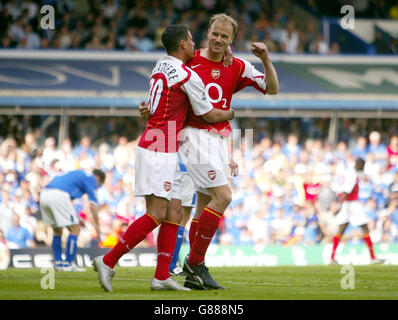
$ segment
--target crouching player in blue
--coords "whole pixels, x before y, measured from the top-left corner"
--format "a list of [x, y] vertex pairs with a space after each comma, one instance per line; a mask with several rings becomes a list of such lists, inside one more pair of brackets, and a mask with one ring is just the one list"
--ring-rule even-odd
[[[40, 209], [43, 222], [53, 228], [54, 232], [52, 247], [55, 263], [55, 269], [59, 271], [85, 271], [85, 269], [80, 268], [74, 263], [77, 247], [77, 241], [80, 229], [84, 224], [80, 219], [72, 203], [73, 199], [80, 198], [86, 193], [90, 202], [90, 209], [94, 222], [94, 226], [99, 238], [100, 232], [98, 218], [98, 203], [95, 192], [105, 181], [105, 173], [98, 169], [92, 170], [92, 175], [88, 175], [80, 170], [71, 171], [61, 176], [56, 177], [40, 192]], [[62, 248], [61, 239], [64, 226], [69, 229], [69, 234], [66, 245], [65, 254], [65, 261], [62, 260]]]

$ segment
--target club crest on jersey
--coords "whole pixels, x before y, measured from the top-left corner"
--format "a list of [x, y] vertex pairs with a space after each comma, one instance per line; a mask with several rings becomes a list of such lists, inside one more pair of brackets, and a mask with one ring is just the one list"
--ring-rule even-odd
[[214, 79], [218, 79], [220, 77], [220, 73], [221, 73], [220, 69], [214, 68], [216, 69], [212, 69], [211, 71], [211, 75]]
[[167, 181], [165, 182], [164, 183], [164, 188], [166, 192], [169, 192], [171, 190], [171, 186], [172, 186], [171, 182]]
[[216, 172], [214, 170], [210, 170], [209, 172], [208, 170], [208, 177], [212, 180], [214, 180], [216, 176]]

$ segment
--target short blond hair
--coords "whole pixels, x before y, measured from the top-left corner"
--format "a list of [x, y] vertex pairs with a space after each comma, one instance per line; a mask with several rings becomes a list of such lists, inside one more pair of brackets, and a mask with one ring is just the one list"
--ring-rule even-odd
[[233, 35], [235, 35], [237, 31], [238, 27], [238, 24], [236, 20], [232, 17], [224, 13], [219, 13], [221, 14], [216, 14], [212, 16], [209, 22], [209, 30], [213, 24], [217, 21], [226, 22], [226, 23], [230, 23], [233, 29]]

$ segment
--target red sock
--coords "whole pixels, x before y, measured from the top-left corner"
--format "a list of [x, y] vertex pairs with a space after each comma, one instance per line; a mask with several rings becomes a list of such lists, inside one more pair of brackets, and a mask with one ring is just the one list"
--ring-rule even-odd
[[189, 239], [190, 249], [192, 248], [196, 235], [197, 231], [198, 221], [197, 219], [192, 219], [190, 226], [189, 233]]
[[333, 239], [333, 245], [331, 259], [334, 260], [335, 258], [336, 249], [337, 249], [340, 239], [340, 236], [336, 235]]
[[106, 265], [113, 268], [121, 257], [126, 253], [133, 249], [137, 245], [146, 238], [147, 234], [149, 233], [158, 226], [158, 222], [148, 212], [141, 217], [134, 221], [127, 229], [113, 249], [104, 256], [103, 260]]
[[205, 208], [200, 217], [198, 222], [197, 229], [197, 233], [189, 255], [189, 259], [188, 261], [189, 265], [195, 266], [204, 261], [205, 256], [207, 249], [211, 242], [218, 228], [222, 213], [217, 212], [209, 208]]
[[157, 239], [157, 248], [158, 252], [157, 261], [157, 265], [155, 273], [155, 278], [159, 280], [165, 280], [170, 277], [169, 272], [169, 268], [170, 264], [173, 254], [177, 238], [177, 233], [179, 226], [177, 223], [165, 221], [161, 225], [159, 231]]
[[370, 254], [372, 260], [375, 259], [374, 251], [373, 248], [373, 244], [371, 239], [369, 235], [365, 235], [363, 238], [363, 239], [367, 245], [369, 250]]

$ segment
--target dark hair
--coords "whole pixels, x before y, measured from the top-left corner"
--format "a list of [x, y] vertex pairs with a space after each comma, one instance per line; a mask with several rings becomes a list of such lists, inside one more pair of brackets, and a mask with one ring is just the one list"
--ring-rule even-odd
[[161, 35], [161, 40], [163, 45], [168, 53], [170, 53], [174, 52], [178, 50], [180, 41], [183, 40], [187, 40], [188, 38], [188, 34], [189, 30], [186, 26], [182, 25], [168, 25]]
[[95, 177], [96, 175], [99, 179], [101, 184], [103, 184], [105, 181], [106, 176], [104, 172], [102, 170], [98, 169], [94, 169], [92, 172]]
[[365, 164], [365, 160], [361, 159], [363, 158], [358, 158], [356, 161], [356, 167], [360, 169], [361, 170], [364, 168]]

